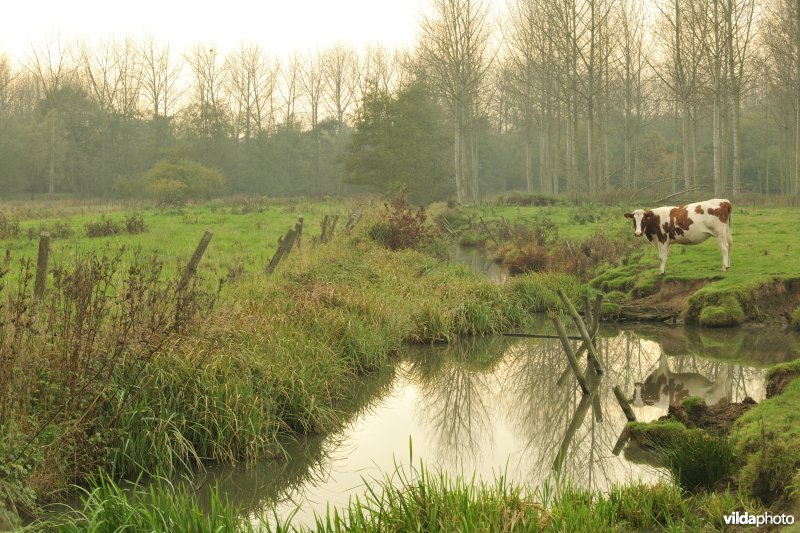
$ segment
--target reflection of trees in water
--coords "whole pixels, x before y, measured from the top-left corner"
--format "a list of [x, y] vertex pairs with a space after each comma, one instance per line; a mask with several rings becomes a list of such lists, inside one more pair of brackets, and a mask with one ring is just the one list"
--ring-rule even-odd
[[[570, 370], [558, 384], [568, 364], [558, 341], [522, 341], [496, 337], [479, 338], [444, 346], [409, 348], [408, 356], [396, 370], [404, 379], [418, 386], [419, 394], [415, 409], [429, 430], [433, 432], [437, 456], [448, 462], [481, 461], [481, 454], [491, 449], [494, 419], [499, 412], [520, 443], [519, 464], [507, 464], [536, 483], [550, 475], [559, 451], [563, 450], [562, 476], [589, 489], [604, 489], [635, 474], [648, 472], [611, 454], [625, 421], [611, 388], [618, 383], [630, 398], [636, 382], [643, 382], [658, 366], [663, 347], [653, 339], [662, 339], [669, 371], [678, 374], [694, 373], [714, 382], [728, 372], [731, 378], [726, 396], [737, 402], [747, 395], [763, 394], [763, 371], [695, 355], [701, 332], [685, 332], [683, 328], [647, 328], [647, 339], [638, 334], [641, 328], [612, 331], [603, 327], [596, 342], [607, 370], [593, 399], [584, 401]], [[346, 431], [322, 437], [314, 436], [286, 444], [287, 460], [268, 461], [251, 468], [220, 468], [195, 478], [195, 487], [220, 482], [221, 491], [250, 515], [264, 508], [266, 501], [296, 500], [305, 488], [328, 479], [335, 460], [350, 452], [342, 446]], [[395, 384], [393, 371], [363, 379], [351, 400], [337, 407], [343, 412], [342, 426], [381, 402]], [[634, 410], [641, 420], [651, 420], [665, 413], [663, 408], [645, 407]], [[706, 348], [713, 344], [715, 353], [725, 353], [724, 337], [713, 333], [713, 343], [703, 336]], [[749, 345], [737, 335], [729, 350]], [[586, 368], [585, 357], [580, 364]]]
[[353, 396], [335, 406], [341, 414], [341, 430], [324, 435], [297, 435], [293, 438], [286, 437], [280, 444], [281, 452], [275, 459], [263, 461], [255, 465], [242, 464], [234, 466], [216, 465], [194, 474], [190, 482], [202, 508], [210, 510], [210, 489], [218, 484], [221, 496], [228, 498], [239, 510], [240, 514], [255, 517], [262, 514], [274, 504], [300, 501], [304, 487], [316, 486], [327, 481], [337, 458], [346, 456], [347, 450], [343, 448], [346, 426], [381, 403], [386, 395], [391, 391], [395, 376], [393, 367], [358, 381], [353, 390]]
[[507, 340], [497, 337], [472, 339], [442, 347], [434, 347], [423, 355], [409, 358], [407, 373], [408, 379], [419, 384], [421, 392], [416, 409], [422, 421], [435, 434], [436, 454], [440, 463], [458, 464], [478, 457], [485, 446], [492, 446], [494, 436], [490, 430], [491, 403], [497, 386], [496, 367], [502, 359]]
[[[548, 475], [555, 465], [563, 477], [590, 489], [604, 488], [622, 479], [629, 469], [622, 461], [612, 455], [611, 451], [625, 422], [611, 392], [611, 379], [596, 376], [591, 368], [585, 375], [595, 393], [589, 396], [582, 395], [571, 372], [559, 385], [559, 379], [567, 363], [561, 346], [556, 342], [527, 342], [513, 347], [509, 354], [514, 360], [505, 378], [508, 422], [525, 445], [519, 460], [526, 462], [519, 467], [528, 469], [530, 478], [540, 479]], [[603, 342], [597, 344], [608, 370], [618, 363], [614, 354], [605, 353]], [[586, 371], [586, 359], [582, 357], [581, 366]]]
[[[571, 371], [560, 381], [567, 364], [561, 345], [556, 342], [529, 341], [512, 346], [507, 353], [510, 363], [503, 379], [508, 420], [515, 433], [526, 445], [521, 458], [533, 479], [540, 479], [554, 465], [559, 466], [563, 476], [590, 489], [602, 489], [631, 475], [632, 465], [613, 455], [612, 451], [626, 422], [611, 389], [618, 383], [628, 395], [633, 396], [634, 383], [643, 381], [658, 368], [662, 351], [659, 344], [642, 338], [632, 331], [621, 331], [612, 336], [598, 336], [596, 343], [606, 366], [606, 375], [595, 380], [593, 398], [582, 397]], [[667, 358], [669, 370], [678, 376], [701, 376], [711, 382], [721, 381], [726, 384], [725, 397], [732, 401], [740, 401], [764, 380], [762, 371], [734, 364], [692, 356]], [[666, 404], [659, 412], [646, 408], [637, 413], [643, 421], [653, 419], [666, 413]], [[587, 367], [584, 357], [580, 363], [584, 371]], [[587, 373], [587, 379], [593, 379], [592, 373]]]

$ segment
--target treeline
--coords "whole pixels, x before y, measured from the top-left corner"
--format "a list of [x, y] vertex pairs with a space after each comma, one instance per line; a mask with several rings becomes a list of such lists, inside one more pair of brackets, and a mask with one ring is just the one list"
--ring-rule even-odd
[[648, 189], [663, 193], [702, 189], [719, 196], [750, 191], [771, 194], [800, 193], [800, 8], [793, 0], [658, 0], [646, 6], [637, 0], [512, 0], [498, 21], [486, 0], [433, 0], [413, 50], [393, 51], [377, 46], [358, 51], [339, 44], [321, 52], [277, 58], [254, 43], [227, 53], [202, 45], [181, 54], [152, 38], [109, 39], [89, 45], [56, 37], [32, 47], [20, 65], [0, 53], [0, 190], [3, 198], [66, 192], [81, 196], [133, 196], [145, 193], [144, 175], [161, 160], [190, 160], [215, 169], [225, 176], [225, 193], [280, 195], [341, 193], [368, 187], [386, 190], [405, 186], [422, 199], [450, 197], [469, 203], [494, 192], [515, 189], [554, 194]]

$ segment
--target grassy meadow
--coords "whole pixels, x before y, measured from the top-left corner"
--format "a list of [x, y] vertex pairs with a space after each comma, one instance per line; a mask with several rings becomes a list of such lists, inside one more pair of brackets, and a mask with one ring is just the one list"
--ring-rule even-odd
[[[345, 217], [348, 210], [362, 209], [361, 205], [333, 200], [294, 200], [274, 201], [242, 198], [216, 201], [203, 205], [174, 208], [117, 204], [61, 205], [49, 210], [44, 203], [6, 205], [0, 208], [0, 249], [9, 251], [14, 259], [37, 257], [39, 232], [51, 232], [51, 261], [70, 263], [77, 255], [93, 252], [105, 254], [125, 246], [127, 259], [137, 250], [142, 256], [157, 256], [164, 264], [164, 275], [176, 274], [179, 261], [185, 264], [207, 228], [214, 232], [212, 243], [203, 258], [203, 270], [222, 276], [235, 275], [264, 269], [277, 247], [278, 239], [303, 216], [307, 235], [319, 234], [322, 215], [340, 214]], [[99, 223], [108, 220], [118, 223], [120, 234], [94, 237], [87, 236], [86, 224]], [[132, 234], [126, 231], [125, 220], [133, 214], [140, 215], [145, 228], [143, 232]], [[15, 231], [3, 230], [3, 219], [7, 228], [15, 227]]]
[[[735, 201], [732, 218], [733, 240], [730, 271], [721, 272], [721, 254], [714, 238], [693, 246], [672, 245], [664, 278], [658, 275], [659, 260], [656, 247], [644, 238], [634, 238], [632, 224], [622, 216], [627, 211], [646, 205], [607, 206], [591, 204], [572, 205], [565, 203], [555, 205], [527, 206], [486, 205], [455, 210], [441, 210], [440, 214], [467, 243], [485, 246], [493, 253], [502, 248], [506, 239], [501, 238], [505, 227], [513, 231], [516, 224], [526, 228], [541, 228], [546, 237], [541, 244], [549, 250], [561, 248], [561, 252], [548, 262], [541, 259], [541, 252], [525, 250], [526, 242], [515, 244], [533, 267], [557, 268], [583, 253], [597, 258], [591, 267], [575, 273], [616, 300], [627, 300], [652, 295], [664, 287], [690, 287], [689, 301], [683, 317], [686, 321], [708, 326], [728, 326], [750, 321], [784, 321], [800, 304], [796, 288], [800, 282], [800, 244], [794, 232], [800, 212], [796, 208], [737, 206]], [[528, 242], [538, 236], [522, 233]], [[622, 242], [627, 244], [619, 249], [614, 245]], [[478, 222], [482, 218], [489, 232]], [[502, 243], [497, 246], [490, 234]]]

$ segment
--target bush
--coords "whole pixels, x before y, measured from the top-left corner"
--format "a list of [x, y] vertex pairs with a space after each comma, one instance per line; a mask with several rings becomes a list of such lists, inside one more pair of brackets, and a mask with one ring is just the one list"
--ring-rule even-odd
[[143, 215], [140, 213], [132, 213], [125, 217], [125, 231], [129, 234], [137, 234], [142, 233], [147, 231], [147, 228], [144, 222]]
[[20, 225], [18, 220], [7, 218], [4, 214], [0, 213], [0, 238], [4, 239], [15, 238], [20, 235]]
[[92, 222], [87, 222], [85, 226], [87, 237], [104, 237], [118, 234], [122, 232], [122, 227], [115, 221], [102, 217], [100, 221]]
[[189, 160], [170, 161], [162, 160], [155, 164], [144, 176], [146, 191], [161, 203], [167, 205], [181, 205], [190, 199], [209, 199], [220, 195], [224, 192], [225, 178], [219, 171]]
[[800, 306], [798, 306], [794, 311], [792, 314], [791, 319], [791, 326], [796, 330], [800, 330]]
[[391, 250], [410, 248], [419, 248], [430, 243], [434, 236], [432, 229], [426, 222], [426, 214], [424, 208], [420, 208], [415, 212], [408, 205], [405, 197], [401, 194], [389, 203], [385, 203], [385, 220], [376, 223], [369, 229], [369, 235], [373, 240], [382, 244]]
[[521, 192], [513, 192], [508, 194], [499, 196], [494, 200], [494, 204], [502, 206], [550, 206], [556, 204], [556, 199], [551, 197], [540, 194], [536, 194]]

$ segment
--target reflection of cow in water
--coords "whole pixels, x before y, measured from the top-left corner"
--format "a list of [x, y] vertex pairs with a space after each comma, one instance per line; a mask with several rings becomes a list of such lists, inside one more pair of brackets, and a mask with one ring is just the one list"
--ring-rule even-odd
[[724, 398], [730, 401], [731, 378], [728, 366], [724, 364], [715, 382], [697, 373], [674, 373], [670, 371], [667, 362], [667, 357], [662, 353], [659, 359], [659, 366], [645, 379], [644, 383], [635, 382], [635, 389], [633, 401], [634, 406], [657, 405], [665, 408], [669, 405], [681, 402], [685, 397], [696, 396], [703, 398], [707, 405], [714, 405]]

